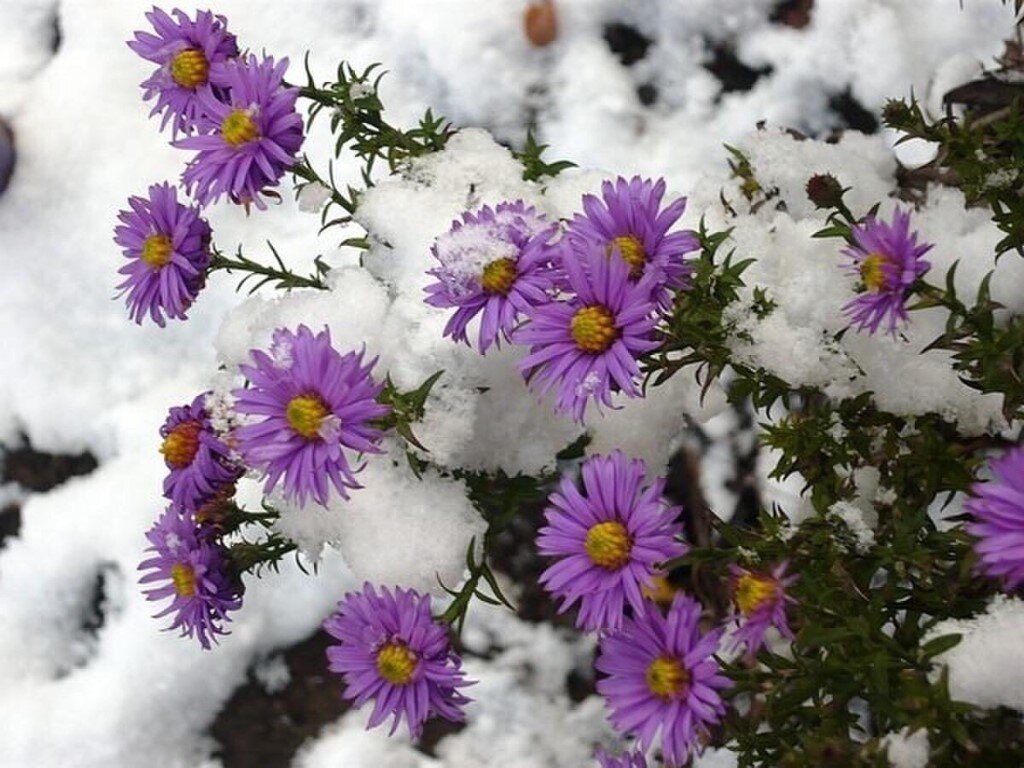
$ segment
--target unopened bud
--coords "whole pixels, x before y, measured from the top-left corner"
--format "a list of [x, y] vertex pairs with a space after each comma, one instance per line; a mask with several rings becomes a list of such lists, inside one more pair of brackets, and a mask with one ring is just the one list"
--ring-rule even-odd
[[818, 209], [829, 209], [837, 207], [841, 204], [844, 191], [840, 183], [833, 175], [827, 173], [813, 175], [806, 184], [806, 194]]

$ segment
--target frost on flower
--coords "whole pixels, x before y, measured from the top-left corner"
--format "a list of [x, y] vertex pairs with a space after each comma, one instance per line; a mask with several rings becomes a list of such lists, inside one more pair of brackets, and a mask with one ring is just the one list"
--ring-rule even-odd
[[211, 528], [199, 525], [191, 513], [178, 511], [173, 506], [168, 508], [146, 535], [151, 545], [146, 551], [154, 553], [138, 566], [144, 573], [139, 582], [147, 587], [145, 592], [147, 600], [156, 601], [171, 599], [171, 603], [154, 617], [174, 616], [169, 630], [179, 629], [182, 636], [195, 637], [204, 649], [209, 649], [218, 636], [228, 634], [223, 625], [230, 620], [228, 613], [240, 608], [242, 603], [242, 585], [232, 571], [225, 549], [214, 541]]
[[164, 481], [164, 495], [180, 508], [194, 513], [202, 504], [235, 482], [242, 471], [231, 462], [229, 448], [215, 432], [205, 405], [209, 393], [199, 395], [188, 405], [171, 408], [166, 421], [159, 432], [163, 440], [160, 449], [169, 471]]
[[444, 330], [444, 335], [469, 344], [467, 326], [480, 314], [478, 345], [482, 354], [492, 345], [508, 339], [516, 323], [529, 308], [550, 301], [552, 260], [555, 254], [550, 242], [558, 229], [521, 201], [501, 203], [494, 209], [484, 205], [479, 211], [463, 213], [461, 221], [456, 220], [449, 231], [436, 239], [431, 250], [439, 265], [428, 272], [438, 281], [426, 287], [426, 302], [434, 307], [455, 309]]
[[227, 20], [222, 16], [214, 16], [210, 11], [197, 11], [195, 21], [178, 8], [170, 15], [158, 7], [145, 15], [153, 27], [153, 32], [137, 31], [128, 46], [141, 57], [159, 66], [142, 84], [145, 100], [157, 99], [151, 115], [163, 114], [161, 129], [171, 122], [173, 133], [191, 133], [202, 110], [197, 97], [199, 89], [209, 85], [220, 90], [226, 86], [221, 65], [239, 54], [235, 36], [227, 31]]
[[164, 327], [166, 317], [185, 319], [187, 310], [205, 284], [207, 268], [211, 260], [210, 249], [211, 229], [196, 207], [190, 207], [178, 202], [178, 190], [167, 183], [150, 186], [147, 198], [133, 196], [128, 199], [129, 210], [121, 210], [118, 216], [121, 224], [115, 228], [115, 242], [121, 247], [128, 261], [118, 272], [126, 278], [117, 286], [122, 294], [127, 294], [126, 302], [131, 317], [140, 324], [147, 315], [159, 326]]
[[644, 591], [654, 589], [657, 565], [686, 553], [688, 547], [677, 539], [682, 533], [679, 507], [670, 506], [663, 497], [665, 482], [661, 477], [645, 487], [646, 466], [640, 459], [628, 460], [619, 451], [607, 456], [593, 456], [581, 467], [583, 493], [570, 478], [563, 478], [558, 491], [551, 495], [545, 515], [547, 523], [538, 533], [537, 545], [541, 554], [559, 559], [540, 576], [540, 584], [563, 601], [560, 609], [563, 613], [578, 602], [580, 607], [576, 625], [586, 630], [615, 629], [622, 625], [627, 604], [636, 612], [644, 610]]
[[430, 597], [411, 590], [377, 588], [367, 583], [360, 592], [349, 593], [339, 604], [337, 613], [324, 622], [324, 629], [339, 642], [326, 650], [331, 671], [341, 674], [345, 682], [344, 696], [358, 708], [373, 700], [374, 706], [367, 727], [376, 727], [392, 716], [391, 734], [395, 732], [403, 720], [415, 738], [420, 736], [426, 719], [436, 715], [455, 722], [464, 720], [463, 707], [470, 701], [458, 690], [471, 684], [464, 679], [460, 660], [450, 647], [446, 627], [432, 619]]
[[302, 504], [310, 497], [323, 506], [327, 503], [330, 483], [344, 499], [350, 489], [360, 487], [354, 475], [360, 468], [351, 464], [348, 450], [354, 454], [381, 453], [378, 444], [383, 434], [371, 423], [389, 413], [389, 407], [375, 402], [383, 386], [370, 377], [376, 360], [363, 365], [363, 352], [342, 354], [333, 348], [327, 328], [315, 335], [303, 324], [294, 332], [283, 328], [274, 333], [271, 356], [260, 350], [251, 350], [252, 364], [239, 367], [252, 385], [234, 390], [236, 412], [252, 418], [232, 434], [247, 465], [258, 469], [266, 475], [265, 492], [270, 493], [280, 482], [285, 496]]

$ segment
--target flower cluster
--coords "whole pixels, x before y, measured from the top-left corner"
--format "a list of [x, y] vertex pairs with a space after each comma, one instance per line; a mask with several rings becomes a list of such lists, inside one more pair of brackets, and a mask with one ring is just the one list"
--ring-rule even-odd
[[590, 400], [611, 407], [613, 392], [640, 397], [638, 359], [658, 346], [654, 333], [659, 308], [671, 305], [672, 290], [683, 288], [691, 268], [684, 257], [698, 246], [692, 231], [669, 231], [686, 209], [683, 197], [662, 208], [665, 183], [636, 178], [604, 183], [601, 198], [585, 194], [582, 203], [584, 211], [572, 220], [564, 233], [519, 200], [464, 213], [433, 245], [432, 252], [440, 265], [429, 273], [438, 280], [427, 287], [427, 304], [455, 310], [443, 333], [468, 344], [467, 325], [480, 313], [479, 348], [482, 353], [502, 339], [529, 347], [529, 353], [519, 366], [525, 378], [540, 396], [555, 390], [555, 407], [582, 421]]
[[[161, 128], [171, 125], [174, 146], [197, 151], [183, 173], [182, 183], [201, 206], [207, 206], [224, 196], [237, 203], [265, 208], [264, 198], [294, 164], [304, 139], [302, 120], [295, 106], [299, 90], [283, 83], [288, 61], [240, 53], [235, 36], [227, 31], [227, 20], [204, 10], [197, 12], [194, 19], [178, 8], [170, 14], [156, 7], [147, 16], [153, 31], [138, 31], [128, 45], [134, 52], [158, 66], [142, 84], [145, 101], [156, 100], [152, 115], [163, 114]], [[128, 209], [119, 213], [122, 224], [115, 229], [115, 240], [129, 261], [120, 271], [126, 279], [117, 287], [126, 294], [129, 313], [138, 324], [147, 316], [162, 327], [165, 316], [184, 320], [186, 311], [203, 287], [211, 260], [211, 230], [198, 208], [179, 200], [178, 190], [166, 182], [150, 186], [148, 198], [130, 197]]]

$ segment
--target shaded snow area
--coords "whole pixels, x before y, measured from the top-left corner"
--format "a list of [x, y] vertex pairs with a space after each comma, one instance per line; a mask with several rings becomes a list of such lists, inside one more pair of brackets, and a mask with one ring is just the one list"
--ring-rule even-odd
[[[224, 747], [225, 704], [247, 686], [268, 696], [300, 685], [288, 650], [311, 637], [342, 595], [364, 579], [434, 591], [460, 581], [467, 549], [485, 530], [460, 481], [432, 471], [415, 477], [395, 441], [359, 475], [365, 488], [325, 509], [283, 507], [279, 527], [319, 569], [311, 576], [286, 559], [279, 574], [251, 580], [228, 637], [212, 652], [161, 631], [135, 581], [146, 530], [162, 508], [158, 428], [168, 409], [209, 388], [223, 394], [235, 384], [231, 371], [280, 326], [328, 326], [338, 349], [365, 347], [403, 390], [444, 369], [415, 432], [439, 467], [535, 473], [555, 469], [554, 456], [583, 430], [529, 395], [515, 367], [522, 351], [503, 347], [484, 356], [441, 337], [447, 314], [422, 303], [431, 242], [466, 208], [520, 198], [553, 218], [568, 217], [610, 174], [666, 176], [671, 193], [690, 196], [684, 225], [732, 226], [736, 252], [753, 258], [732, 344], [737, 355], [794, 383], [820, 386], [837, 399], [872, 390], [882, 408], [909, 415], [939, 409], [970, 433], [1001, 426], [999, 398], [980, 397], [959, 382], [940, 353], [918, 354], [945, 321], [939, 309], [918, 312], [905, 340], [849, 334], [832, 341], [855, 285], [836, 266], [835, 242], [809, 238], [824, 223], [802, 191], [809, 175], [829, 171], [853, 190], [846, 200], [858, 211], [879, 200], [887, 217], [897, 166], [890, 135], [847, 131], [837, 143], [798, 140], [779, 125], [816, 137], [851, 126], [874, 132], [884, 99], [916, 92], [934, 110], [946, 90], [976, 75], [1012, 29], [1012, 11], [998, 1], [816, 0], [808, 24], [785, 23], [771, 0], [558, 0], [559, 34], [553, 45], [534, 49], [523, 34], [521, 0], [224, 0], [215, 6], [246, 46], [293, 59], [292, 81], [308, 48], [312, 70], [327, 78], [342, 57], [359, 69], [380, 60], [390, 72], [381, 91], [392, 120], [409, 125], [429, 106], [465, 128], [440, 152], [372, 188], [356, 215], [373, 242], [360, 265], [353, 250], [338, 251], [334, 232], [318, 238], [317, 189], [251, 216], [224, 204], [208, 211], [218, 245], [264, 257], [268, 238], [292, 267], [303, 273], [319, 254], [332, 266], [329, 291], [239, 296], [232, 277], [216, 274], [183, 324], [136, 327], [112, 298], [121, 256], [111, 240], [116, 211], [153, 182], [176, 179], [186, 156], [169, 147], [138, 96], [149, 67], [124, 46], [150, 4], [131, 0], [0, 0], [0, 114], [14, 129], [18, 165], [0, 204], [0, 442], [58, 453], [91, 452], [100, 466], [45, 493], [0, 483], [0, 506], [20, 505], [20, 529], [0, 550], [0, 767], [56, 768], [208, 766], [562, 768], [591, 765], [594, 746], [615, 741], [589, 677], [594, 643], [559, 625], [481, 605], [471, 608], [463, 639], [472, 698], [467, 725], [416, 749], [405, 736], [364, 731], [366, 712], [346, 711], [284, 755], [257, 764]], [[662, 470], [699, 423], [707, 458], [701, 484], [715, 512], [728, 517], [738, 502], [727, 442], [741, 439], [719, 388], [705, 396], [687, 373], [618, 410], [587, 414], [591, 453], [620, 448]], [[983, 616], [947, 629], [966, 636], [948, 656], [953, 694], [985, 706], [1004, 704], [1024, 710], [1019, 603], [1001, 599]], [[959, 192], [935, 190], [914, 221], [942, 273], [963, 253], [991, 254], [999, 235], [981, 211], [965, 212]], [[553, 157], [581, 166], [541, 185], [525, 181], [506, 144], [520, 144], [531, 122]], [[743, 148], [771, 201], [752, 212], [729, 173], [723, 142]], [[857, 546], [872, 546], [870, 510], [878, 478], [856, 478], [864, 505], [834, 510], [849, 526]], [[1002, 260], [992, 298], [1021, 312], [1022, 262]], [[887, 743], [894, 764], [918, 766], [920, 735], [900, 733]], [[799, 478], [784, 486], [764, 482], [765, 497], [800, 517]], [[957, 272], [958, 289], [971, 294], [992, 262], [974, 257]], [[329, 152], [328, 136], [313, 135], [305, 150], [321, 168]], [[749, 310], [757, 287], [779, 306], [764, 319]], [[696, 763], [704, 768], [735, 766], [729, 752], [710, 750]], [[258, 502], [259, 486], [247, 479], [239, 489], [243, 501]], [[353, 161], [342, 160], [334, 173], [358, 183]], [[764, 479], [771, 458], [762, 452], [754, 473]], [[322, 663], [320, 686], [336, 685]], [[723, 197], [739, 214], [727, 220]]]

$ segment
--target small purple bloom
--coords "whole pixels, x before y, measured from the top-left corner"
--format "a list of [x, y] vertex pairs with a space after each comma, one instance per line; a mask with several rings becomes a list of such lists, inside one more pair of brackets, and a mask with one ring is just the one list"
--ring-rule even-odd
[[450, 230], [436, 239], [431, 251], [441, 265], [427, 272], [439, 281], [426, 287], [426, 303], [436, 307], [456, 309], [445, 327], [444, 335], [469, 344], [466, 327], [475, 316], [482, 313], [478, 344], [483, 354], [492, 343], [500, 346], [501, 337], [507, 341], [520, 316], [530, 307], [550, 300], [549, 292], [553, 289], [550, 264], [553, 252], [550, 243], [558, 228], [550, 224], [531, 207], [526, 207], [522, 201], [498, 204], [494, 210], [485, 205], [479, 211], [462, 213], [462, 221], [454, 221]]
[[907, 322], [908, 314], [905, 306], [910, 287], [930, 268], [930, 263], [922, 258], [934, 245], [917, 243], [917, 232], [910, 233], [910, 214], [897, 208], [891, 224], [870, 217], [861, 225], [855, 225], [852, 230], [855, 245], [842, 251], [851, 260], [845, 265], [848, 273], [860, 279], [865, 291], [843, 306], [843, 311], [861, 332], [866, 329], [873, 335], [887, 319], [888, 332], [895, 337], [899, 324]]
[[629, 266], [629, 276], [634, 281], [650, 271], [660, 271], [662, 279], [650, 281], [656, 299], [663, 305], [671, 303], [671, 289], [684, 288], [693, 269], [684, 256], [700, 247], [693, 231], [669, 231], [685, 211], [686, 198], [677, 198], [663, 208], [661, 203], [667, 187], [664, 180], [653, 181], [635, 176], [628, 181], [623, 177], [603, 182], [601, 198], [591, 194], [583, 195], [584, 214], [576, 214], [568, 229], [566, 258], [571, 258], [574, 252], [596, 246], [607, 254], [617, 253]]
[[559, 612], [564, 612], [578, 601], [580, 605], [577, 626], [588, 631], [619, 628], [623, 622], [626, 602], [638, 613], [644, 611], [643, 589], [653, 589], [658, 564], [683, 555], [689, 548], [677, 539], [683, 527], [677, 521], [682, 508], [668, 505], [663, 496], [665, 481], [659, 477], [648, 487], [643, 487], [647, 469], [642, 459], [627, 460], [621, 452], [616, 451], [608, 456], [593, 456], [582, 465], [583, 494], [570, 478], [563, 478], [558, 490], [549, 497], [549, 506], [545, 511], [547, 525], [539, 530], [537, 542], [540, 554], [561, 558], [541, 575], [540, 582], [549, 592], [563, 599]]
[[654, 603], [648, 602], [633, 618], [625, 620], [622, 631], [602, 637], [596, 668], [606, 676], [597, 683], [598, 692], [604, 696], [611, 711], [611, 723], [623, 734], [635, 735], [642, 750], [646, 752], [653, 746], [659, 733], [662, 752], [667, 764], [683, 764], [698, 745], [698, 737], [708, 726], [719, 722], [726, 709], [718, 692], [732, 683], [719, 673], [721, 668], [714, 657], [722, 632], [718, 628], [701, 636], [699, 628], [701, 605], [688, 596], [677, 594], [665, 618]]
[[597, 751], [595, 756], [599, 762], [600, 768], [648, 768], [648, 764], [643, 753], [639, 752], [628, 752], [619, 757], [614, 757], [602, 748]]
[[226, 63], [223, 70], [228, 95], [225, 101], [209, 86], [199, 89], [197, 96], [202, 113], [197, 123], [198, 134], [173, 142], [175, 147], [198, 150], [182, 176], [186, 189], [195, 189], [196, 197], [202, 205], [208, 205], [226, 193], [235, 203], [252, 203], [261, 209], [267, 207], [260, 194], [267, 188], [276, 186], [286, 171], [294, 165], [296, 155], [304, 140], [302, 119], [295, 107], [299, 89], [282, 85], [288, 59], [276, 63], [269, 57], [259, 60], [254, 54]]
[[749, 654], [756, 654], [764, 643], [765, 634], [769, 628], [774, 627], [786, 638], [793, 639], [794, 635], [789, 626], [786, 614], [787, 606], [796, 602], [785, 590], [798, 579], [795, 575], [787, 576], [788, 560], [777, 565], [768, 573], [755, 572], [736, 565], [730, 565], [732, 600], [736, 611], [732, 619], [739, 625], [733, 639], [735, 646], [745, 645]]
[[990, 481], [974, 483], [971, 497], [964, 506], [975, 520], [965, 527], [977, 540], [973, 546], [980, 560], [980, 570], [992, 578], [1001, 579], [1008, 590], [1014, 590], [1024, 582], [1024, 447], [1016, 447], [997, 459], [992, 460], [990, 466], [993, 477]]
[[146, 535], [151, 544], [146, 551], [155, 554], [140, 564], [139, 570], [148, 571], [140, 579], [140, 584], [154, 585], [145, 591], [147, 600], [156, 601], [171, 597], [171, 604], [153, 617], [158, 618], [174, 613], [174, 621], [168, 629], [181, 629], [181, 636], [196, 637], [203, 649], [209, 649], [211, 641], [216, 643], [218, 635], [228, 634], [222, 623], [229, 621], [228, 612], [240, 609], [242, 602], [242, 584], [232, 571], [226, 550], [212, 539], [209, 529], [199, 527], [191, 513], [180, 513], [172, 507], [168, 508]]
[[464, 678], [459, 657], [451, 650], [446, 628], [432, 618], [429, 595], [421, 595], [412, 590], [380, 588], [380, 594], [367, 582], [361, 592], [350, 593], [339, 603], [338, 612], [324, 622], [324, 630], [341, 642], [327, 649], [330, 670], [342, 675], [345, 683], [344, 697], [360, 707], [373, 699], [375, 704], [367, 727], [375, 727], [393, 715], [392, 735], [404, 719], [413, 736], [418, 738], [427, 719], [435, 714], [455, 723], [464, 719], [462, 707], [470, 701], [458, 689], [472, 684]]
[[648, 271], [637, 283], [629, 280], [629, 267], [622, 259], [609, 259], [602, 250], [593, 247], [578, 258], [564, 261], [568, 283], [575, 295], [566, 301], [553, 301], [525, 310], [530, 322], [514, 331], [513, 342], [530, 346], [530, 354], [519, 363], [520, 371], [541, 396], [557, 385], [556, 411], [571, 410], [577, 421], [582, 421], [589, 399], [610, 406], [613, 389], [634, 397], [641, 396], [637, 384], [640, 374], [637, 357], [658, 347], [652, 333], [656, 324], [655, 307], [651, 297], [651, 284], [659, 278], [655, 271]]
[[197, 90], [210, 84], [216, 87], [225, 85], [221, 71], [221, 65], [239, 54], [235, 36], [228, 32], [226, 19], [222, 16], [214, 16], [210, 11], [198, 11], [194, 22], [180, 9], [172, 10], [173, 18], [161, 9], [155, 8], [146, 15], [156, 34], [137, 30], [134, 40], [127, 42], [128, 46], [141, 57], [158, 65], [157, 70], [143, 82], [144, 100], [157, 99], [151, 115], [163, 113], [162, 130], [170, 121], [175, 135], [179, 132], [190, 133], [202, 111], [197, 99]]
[[128, 293], [126, 302], [131, 317], [140, 325], [147, 313], [160, 328], [165, 325], [164, 316], [186, 320], [186, 311], [205, 284], [206, 270], [211, 260], [210, 250], [211, 230], [207, 222], [200, 217], [198, 208], [185, 206], [177, 201], [177, 189], [165, 183], [150, 186], [147, 198], [133, 196], [128, 199], [130, 210], [119, 211], [118, 220], [123, 223], [115, 228], [115, 243], [120, 246], [129, 262], [120, 268], [119, 273], [127, 277], [117, 287], [121, 295]]
[[235, 482], [241, 476], [241, 470], [230, 460], [228, 447], [214, 432], [204, 404], [207, 392], [196, 397], [191, 404], [171, 408], [160, 433], [163, 439], [160, 450], [170, 471], [164, 481], [164, 495], [177, 506], [190, 512], [196, 512], [204, 503]]
[[247, 465], [267, 471], [265, 490], [268, 494], [281, 481], [285, 496], [302, 504], [310, 496], [323, 506], [328, 502], [329, 480], [343, 498], [348, 498], [347, 489], [360, 487], [354, 476], [361, 467], [351, 467], [344, 448], [360, 453], [382, 453], [378, 445], [383, 434], [370, 423], [390, 412], [390, 408], [375, 401], [383, 387], [370, 377], [376, 359], [363, 366], [363, 352], [342, 354], [333, 348], [327, 328], [314, 336], [308, 327], [300, 325], [296, 333], [282, 328], [275, 332], [270, 355], [256, 349], [250, 352], [255, 364], [240, 367], [252, 386], [234, 390], [236, 412], [253, 419], [233, 432], [238, 448]]

